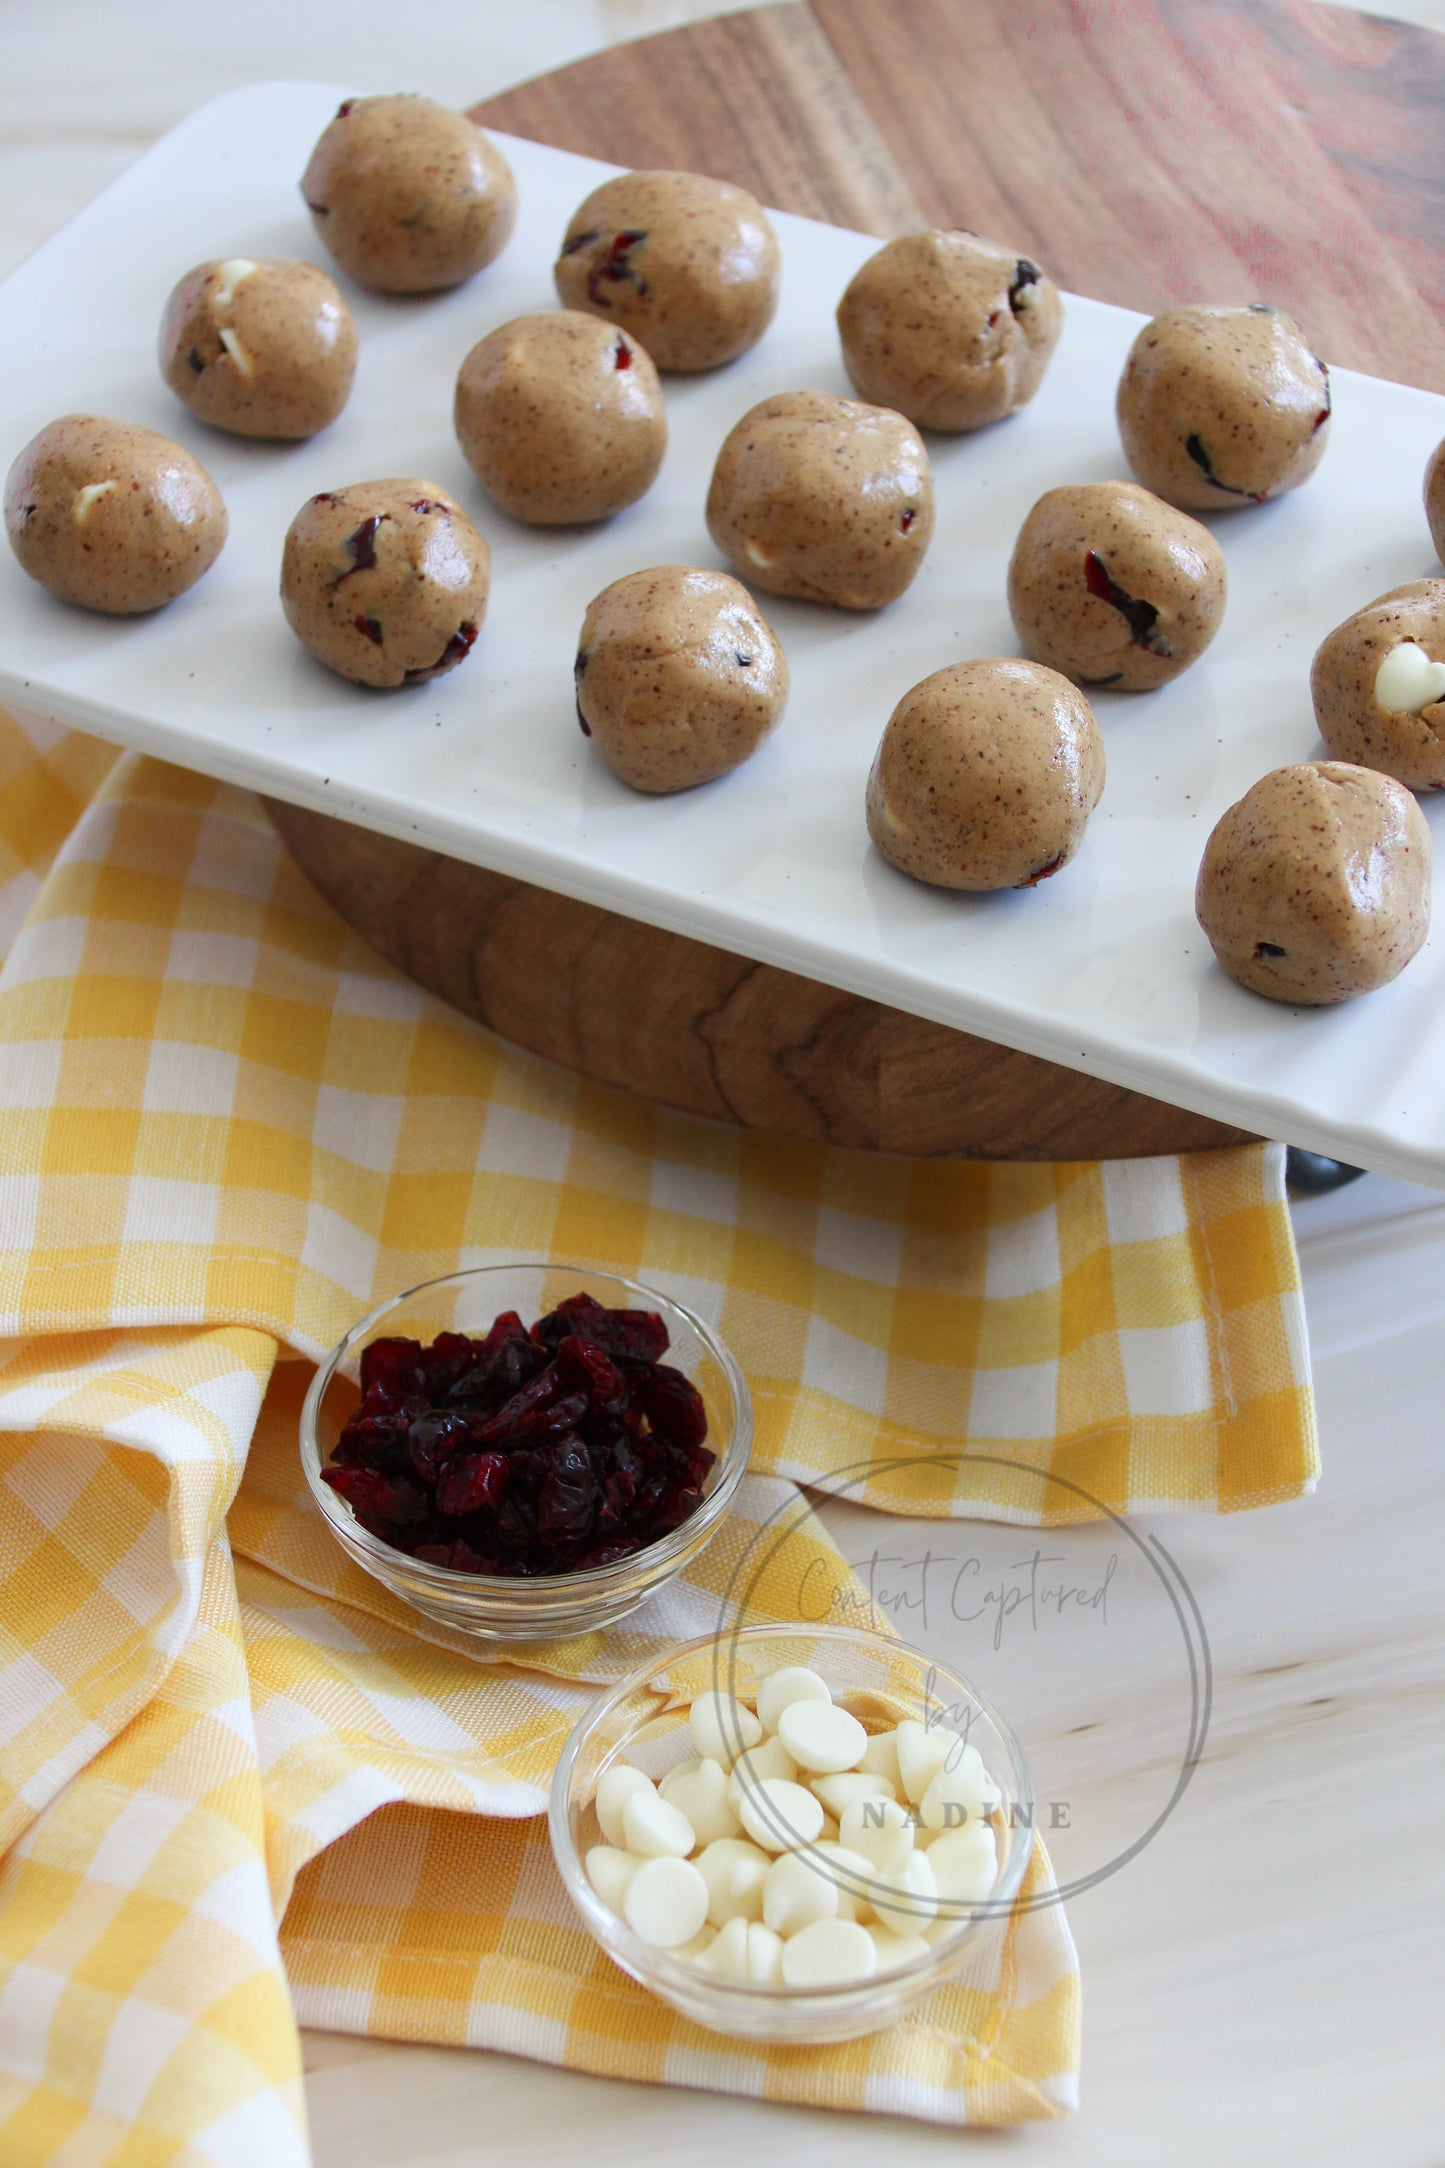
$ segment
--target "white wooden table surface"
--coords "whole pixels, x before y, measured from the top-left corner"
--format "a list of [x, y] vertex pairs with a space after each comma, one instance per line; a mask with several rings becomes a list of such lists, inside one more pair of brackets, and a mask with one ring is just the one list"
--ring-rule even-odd
[[[1083, 2111], [1073, 2123], [969, 2139], [969, 2160], [1117, 2168], [1441, 2168], [1445, 2153], [1445, 1710], [1445, 1614], [1439, 1556], [1445, 1504], [1445, 1198], [1369, 1178], [1295, 1209], [1314, 1351], [1325, 1476], [1314, 1499], [1230, 1520], [1172, 1520], [1157, 1527], [1200, 1602], [1213, 1658], [1213, 1715], [1204, 1761], [1167, 1825], [1133, 1862], [1070, 1902], [1085, 1987]], [[11, 267], [176, 118], [225, 86], [270, 76], [349, 77], [361, 89], [413, 88], [465, 103], [600, 46], [720, 10], [708, 0], [469, 0], [254, 1], [243, 11], [199, 9], [183, 0], [0, 0], [0, 273]], [[928, 2126], [755, 2105], [684, 2090], [596, 2081], [506, 2057], [308, 2034], [304, 2041], [317, 2168], [404, 2168], [581, 2158], [601, 2168], [647, 2156], [707, 2165], [787, 2150], [796, 2164], [944, 2158], [959, 2137]], [[898, 1623], [918, 1638], [917, 1596], [930, 1592], [927, 1639], [942, 1655], [1005, 1680], [1037, 1767], [1073, 1802], [1073, 1830], [1051, 1840], [1064, 1872], [1093, 1866], [1103, 1830], [1140, 1828], [1163, 1781], [1159, 1740], [1178, 1731], [1179, 1687], [1157, 1611], [1121, 1581], [1106, 1620], [1050, 1630], [1020, 1611], [995, 1650], [947, 1601], [959, 1561], [973, 1552], [1016, 1583], [1035, 1545], [1017, 1532], [916, 1526], [841, 1507], [831, 1517], [850, 1561], [888, 1553], [877, 1582], [904, 1600]], [[1094, 1529], [1051, 1540], [1056, 1578], [1103, 1576], [1111, 1536]], [[1377, 7], [1445, 31], [1445, 0]]]

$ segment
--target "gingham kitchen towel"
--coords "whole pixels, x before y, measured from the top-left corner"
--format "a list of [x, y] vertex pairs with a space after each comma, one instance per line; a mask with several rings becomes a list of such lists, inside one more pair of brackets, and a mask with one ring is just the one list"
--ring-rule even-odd
[[[122, 761], [43, 880], [48, 851], [107, 757], [71, 739], [0, 731], [0, 908], [29, 905], [0, 993], [0, 1525], [0, 2160], [299, 2162], [306, 2149], [283, 1956], [303, 2018], [398, 2036], [491, 2044], [588, 2069], [969, 2123], [1062, 2114], [1075, 2100], [1079, 1983], [1060, 1908], [1021, 1907], [992, 1958], [876, 2042], [800, 2055], [732, 2046], [674, 2019], [599, 1957], [567, 1916], [536, 1818], [549, 1765], [588, 1688], [656, 1644], [725, 1622], [730, 1568], [792, 1479], [848, 1488], [855, 1461], [874, 1464], [858, 1494], [909, 1511], [1065, 1519], [1099, 1501], [1211, 1509], [1294, 1495], [1314, 1480], [1314, 1443], [1298, 1291], [1277, 1155], [1260, 1150], [1125, 1169], [936, 1169], [751, 1139], [624, 1102], [500, 1046], [411, 987], [351, 937], [284, 859], [253, 800], [150, 762]], [[719, 1323], [752, 1377], [760, 1444], [733, 1518], [691, 1575], [614, 1634], [551, 1649], [543, 1669], [477, 1663], [339, 1557], [305, 1502], [293, 1441], [307, 1365], [364, 1306], [416, 1278], [519, 1249], [594, 1258], [664, 1281]], [[790, 1617], [790, 1586], [763, 1579], [748, 1615]]]

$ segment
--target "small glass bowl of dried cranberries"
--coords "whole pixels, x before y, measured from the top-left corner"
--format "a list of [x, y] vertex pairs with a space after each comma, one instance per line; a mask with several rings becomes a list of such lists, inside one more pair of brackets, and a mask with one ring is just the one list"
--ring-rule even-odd
[[524, 1260], [463, 1271], [423, 1284], [375, 1308], [343, 1337], [311, 1382], [300, 1423], [302, 1465], [313, 1497], [350, 1558], [428, 1618], [493, 1641], [562, 1637], [611, 1625], [682, 1570], [715, 1535], [747, 1463], [752, 1437], [751, 1395], [735, 1359], [707, 1323], [661, 1292], [594, 1268]]

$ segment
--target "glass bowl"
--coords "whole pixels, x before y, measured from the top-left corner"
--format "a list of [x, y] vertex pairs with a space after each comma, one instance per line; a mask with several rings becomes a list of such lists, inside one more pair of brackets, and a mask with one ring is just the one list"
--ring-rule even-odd
[[[689, 2019], [720, 2033], [790, 2046], [834, 2042], [884, 2029], [999, 1934], [1020, 1888], [1033, 1846], [1035, 1794], [1027, 1762], [1013, 1730], [967, 1679], [923, 1652], [885, 1636], [852, 1629], [757, 1626], [685, 1643], [660, 1654], [601, 1696], [570, 1733], [554, 1772], [549, 1805], [550, 1840], [558, 1868], [573, 1903], [596, 1941], [617, 1965]], [[699, 1971], [689, 1961], [645, 1943], [592, 1889], [583, 1864], [588, 1848], [603, 1840], [592, 1803], [599, 1777], [615, 1761], [632, 1762], [655, 1780], [695, 1752], [684, 1711], [698, 1694], [714, 1687], [751, 1704], [761, 1678], [786, 1665], [809, 1665], [825, 1679], [835, 1699], [873, 1730], [888, 1729], [906, 1716], [950, 1727], [977, 1747], [1004, 1800], [991, 1817], [1000, 1863], [991, 1896], [979, 1904], [939, 1903], [938, 1917], [956, 1921], [956, 1932], [945, 1932], [926, 1956], [862, 1982], [811, 1990], [736, 1984]], [[811, 1845], [800, 1848], [827, 1874], [836, 1873]]]
[[[493, 1642], [560, 1638], [609, 1626], [630, 1612], [701, 1553], [718, 1529], [748, 1461], [752, 1437], [751, 1400], [744, 1376], [724, 1343], [699, 1317], [658, 1290], [589, 1266], [526, 1259], [466, 1270], [424, 1283], [374, 1308], [343, 1337], [313, 1378], [300, 1418], [301, 1461], [312, 1496], [338, 1541], [353, 1560], [428, 1619]], [[661, 1314], [670, 1334], [669, 1362], [686, 1373], [703, 1396], [708, 1418], [707, 1444], [716, 1456], [700, 1507], [679, 1527], [630, 1557], [585, 1571], [528, 1578], [474, 1575], [413, 1558], [365, 1530], [344, 1500], [321, 1480], [321, 1472], [358, 1394], [360, 1352], [371, 1340], [396, 1334], [427, 1343], [443, 1330], [483, 1334], [498, 1314], [512, 1308], [529, 1324], [581, 1290], [608, 1307], [641, 1307]]]

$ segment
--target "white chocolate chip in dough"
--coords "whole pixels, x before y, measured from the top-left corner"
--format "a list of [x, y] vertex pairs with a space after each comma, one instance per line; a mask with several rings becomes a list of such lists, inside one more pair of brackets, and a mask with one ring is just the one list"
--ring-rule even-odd
[[663, 1857], [686, 1859], [696, 1845], [696, 1835], [688, 1818], [681, 1810], [650, 1790], [646, 1792], [634, 1791], [625, 1799], [622, 1809], [622, 1824], [628, 1850], [647, 1859]]
[[629, 1881], [624, 1897], [623, 1912], [628, 1925], [642, 1940], [659, 1949], [676, 1950], [691, 1942], [707, 1922], [708, 1888], [698, 1868], [684, 1858], [656, 1857], [646, 1859]]
[[867, 1736], [860, 1722], [843, 1708], [811, 1700], [797, 1700], [784, 1707], [779, 1720], [778, 1736], [801, 1769], [821, 1776], [853, 1770], [866, 1748]]
[[773, 563], [772, 555], [753, 540], [749, 539], [744, 542], [744, 551], [749, 561], [759, 569], [768, 569]]
[[1384, 655], [1377, 671], [1374, 688], [1376, 703], [1387, 713], [1418, 713], [1445, 697], [1445, 662], [1434, 662], [1416, 641], [1400, 641]]
[[744, 1829], [766, 1853], [779, 1853], [816, 1840], [823, 1832], [824, 1812], [821, 1802], [801, 1786], [783, 1779], [764, 1779], [755, 1791], [745, 1792], [739, 1810]]
[[777, 1733], [782, 1712], [791, 1704], [802, 1701], [831, 1704], [831, 1692], [825, 1681], [816, 1673], [804, 1666], [786, 1666], [773, 1673], [760, 1684], [757, 1695], [757, 1713], [766, 1733]]
[[233, 361], [239, 373], [249, 380], [254, 374], [254, 364], [235, 331], [228, 327], [222, 327], [218, 334], [220, 342]]
[[633, 1793], [640, 1791], [653, 1792], [655, 1788], [649, 1778], [640, 1770], [627, 1763], [615, 1763], [605, 1770], [597, 1784], [594, 1802], [598, 1822], [608, 1843], [620, 1849], [626, 1849], [626, 1839], [622, 1819], [624, 1801]]
[[223, 261], [217, 267], [218, 284], [213, 297], [215, 306], [219, 308], [229, 308], [233, 306], [237, 289], [260, 267], [253, 259], [236, 258]]
[[72, 504], [72, 517], [76, 525], [85, 524], [95, 504], [118, 487], [114, 478], [85, 486], [78, 491]]
[[802, 1989], [836, 1986], [871, 1978], [877, 1970], [877, 1950], [866, 1929], [852, 1922], [833, 1919], [814, 1922], [783, 1943], [781, 1965], [783, 1980], [788, 1987]]
[[729, 1772], [740, 1753], [759, 1744], [763, 1736], [762, 1727], [756, 1715], [733, 1697], [717, 1690], [707, 1690], [692, 1703], [689, 1716], [689, 1728], [699, 1757], [718, 1761]]

